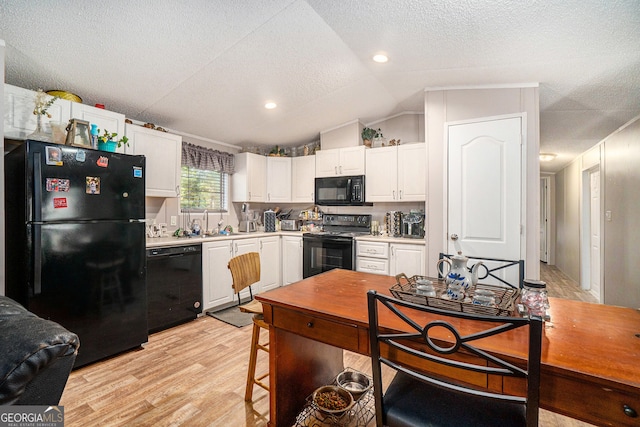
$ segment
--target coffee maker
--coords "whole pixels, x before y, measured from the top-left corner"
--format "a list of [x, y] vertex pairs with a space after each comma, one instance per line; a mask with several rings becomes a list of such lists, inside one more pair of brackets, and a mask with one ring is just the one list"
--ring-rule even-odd
[[408, 213], [404, 213], [402, 216], [402, 237], [409, 238], [424, 238], [425, 234], [424, 230], [425, 216], [424, 211], [416, 211], [412, 210], [412, 211]]

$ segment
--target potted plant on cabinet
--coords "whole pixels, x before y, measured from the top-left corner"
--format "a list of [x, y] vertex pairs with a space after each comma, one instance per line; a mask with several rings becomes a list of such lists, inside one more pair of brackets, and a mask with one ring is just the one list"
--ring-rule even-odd
[[[110, 133], [108, 130], [104, 129], [103, 134], [98, 136], [98, 149], [104, 151], [115, 152], [116, 148], [120, 148], [123, 144], [128, 146], [128, 139], [126, 136], [122, 136], [120, 139], [116, 139], [118, 133]], [[100, 129], [97, 130], [100, 132]]]
[[365, 127], [362, 131], [361, 136], [363, 140], [363, 144], [367, 147], [371, 147], [373, 138], [376, 134], [375, 130], [371, 128]]

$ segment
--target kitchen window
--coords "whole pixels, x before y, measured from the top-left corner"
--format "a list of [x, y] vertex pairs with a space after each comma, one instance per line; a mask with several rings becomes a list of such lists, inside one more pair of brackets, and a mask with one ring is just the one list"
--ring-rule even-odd
[[233, 154], [221, 152], [192, 144], [183, 142], [182, 149], [181, 185], [180, 206], [181, 210], [190, 212], [207, 210], [211, 212], [228, 212], [229, 177], [234, 170]]

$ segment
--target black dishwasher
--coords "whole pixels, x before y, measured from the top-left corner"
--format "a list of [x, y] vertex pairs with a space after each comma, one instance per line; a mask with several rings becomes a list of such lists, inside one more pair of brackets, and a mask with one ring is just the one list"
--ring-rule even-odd
[[151, 248], [146, 250], [147, 260], [148, 325], [149, 333], [157, 332], [196, 318], [202, 311], [202, 267], [201, 244], [181, 246]]

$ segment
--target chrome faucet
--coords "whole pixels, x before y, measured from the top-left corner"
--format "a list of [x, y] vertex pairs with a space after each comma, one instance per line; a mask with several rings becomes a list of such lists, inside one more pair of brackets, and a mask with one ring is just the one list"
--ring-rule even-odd
[[203, 221], [205, 225], [203, 236], [203, 237], [209, 232], [208, 221], [208, 210], [205, 209], [203, 213]]

